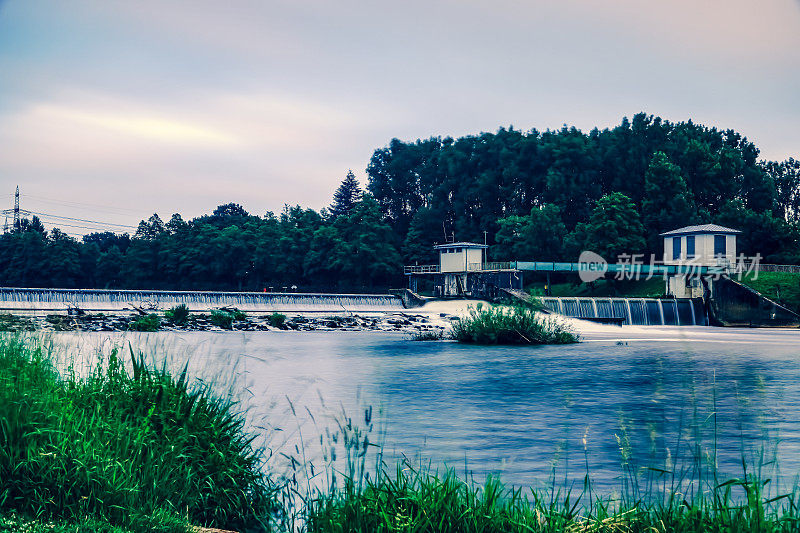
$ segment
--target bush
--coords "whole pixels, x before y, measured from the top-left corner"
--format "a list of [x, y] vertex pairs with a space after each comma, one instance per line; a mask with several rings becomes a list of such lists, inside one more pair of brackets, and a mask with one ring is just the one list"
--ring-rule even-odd
[[216, 310], [211, 312], [209, 320], [211, 321], [211, 323], [223, 329], [232, 329], [232, 324], [234, 320], [234, 316], [232, 313], [225, 311], [218, 311]]
[[418, 341], [437, 341], [445, 339], [445, 335], [443, 330], [440, 329], [436, 330], [424, 330], [418, 331], [412, 334], [411, 340]]
[[485, 307], [479, 303], [476, 307], [471, 308], [467, 317], [463, 317], [452, 325], [451, 338], [464, 343], [487, 344], [565, 344], [578, 342], [579, 338], [570, 328], [557, 320], [538, 313], [534, 309], [527, 307], [509, 307], [491, 306]]
[[181, 303], [180, 305], [173, 307], [165, 312], [165, 318], [173, 324], [178, 325], [185, 325], [188, 321], [190, 315], [190, 311], [187, 305]]
[[51, 362], [48, 349], [41, 342], [16, 338], [0, 340], [0, 490], [0, 516], [9, 514], [77, 523], [92, 518], [134, 531], [186, 532], [188, 523], [239, 531], [268, 531], [267, 523], [276, 510], [275, 488], [261, 470], [264, 453], [251, 447], [252, 437], [244, 431], [245, 419], [235, 411], [233, 401], [215, 396], [207, 385], [189, 380], [186, 369], [175, 378], [163, 365], [160, 369], [147, 366], [142, 355], [131, 354], [130, 373], [115, 350], [107, 361], [99, 360], [89, 377], [59, 376]]
[[285, 323], [286, 319], [286, 315], [275, 312], [268, 317], [268, 321], [271, 326], [277, 328], [284, 329], [286, 328]]
[[139, 316], [128, 325], [128, 329], [133, 331], [150, 332], [159, 331], [161, 324], [160, 317], [156, 314], [152, 313], [143, 316]]

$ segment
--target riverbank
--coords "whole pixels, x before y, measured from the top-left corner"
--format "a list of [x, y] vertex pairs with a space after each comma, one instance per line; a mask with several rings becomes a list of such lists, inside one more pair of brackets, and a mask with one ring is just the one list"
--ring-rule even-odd
[[339, 313], [325, 312], [245, 313], [233, 308], [226, 308], [206, 313], [188, 313], [178, 321], [170, 310], [128, 311], [113, 313], [37, 314], [29, 312], [7, 313], [0, 314], [0, 331], [13, 332], [32, 331], [55, 332], [114, 332], [137, 331], [187, 332], [196, 331], [361, 331], [394, 332], [413, 334], [424, 332], [442, 332], [461, 316], [465, 316], [472, 307], [486, 302], [479, 300], [432, 301], [421, 307], [402, 311], [393, 310], [382, 312], [356, 313], [345, 310]]
[[[78, 315], [52, 314], [41, 316], [0, 314], [0, 331], [110, 332], [143, 331], [187, 332], [192, 331], [323, 331], [395, 331], [413, 334], [428, 331], [442, 331], [455, 316], [449, 315], [432, 317], [428, 314], [419, 314], [396, 312], [377, 314], [350, 314], [342, 315], [323, 313], [278, 315], [284, 317], [277, 321], [272, 314], [231, 314], [231, 321], [217, 319], [217, 315], [198, 313], [190, 315], [183, 324], [173, 323], [161, 313], [143, 314], [136, 313], [96, 314], [86, 313]], [[149, 319], [147, 315], [154, 315], [156, 319]]]

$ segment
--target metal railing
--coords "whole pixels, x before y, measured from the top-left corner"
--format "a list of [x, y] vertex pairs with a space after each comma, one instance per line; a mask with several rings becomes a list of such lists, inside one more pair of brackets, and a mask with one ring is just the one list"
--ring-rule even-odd
[[751, 262], [740, 262], [731, 268], [731, 272], [735, 273], [752, 271], [763, 272], [777, 272], [796, 273], [800, 273], [800, 265], [789, 265], [753, 263]]
[[510, 262], [488, 262], [483, 264], [483, 270], [514, 270]]
[[[505, 270], [514, 270], [514, 268], [510, 262], [489, 262], [487, 263], [467, 263], [466, 268], [466, 272], [494, 271]], [[438, 265], [411, 265], [409, 266], [404, 266], [404, 274], [431, 273], [441, 273], [440, 266]]]
[[439, 273], [440, 269], [439, 265], [414, 265], [410, 266], [404, 266], [404, 274], [421, 273]]

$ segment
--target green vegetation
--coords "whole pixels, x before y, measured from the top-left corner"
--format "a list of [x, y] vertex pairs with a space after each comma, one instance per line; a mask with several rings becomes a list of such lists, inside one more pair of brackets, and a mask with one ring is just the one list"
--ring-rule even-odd
[[171, 323], [175, 325], [186, 325], [189, 319], [190, 313], [188, 306], [184, 304], [180, 304], [180, 305], [172, 307], [171, 309], [165, 311], [165, 318]]
[[416, 332], [411, 335], [411, 340], [416, 341], [436, 341], [443, 340], [448, 337], [445, 336], [444, 330], [438, 329], [433, 330], [421, 330]]
[[128, 325], [129, 329], [133, 331], [148, 332], [154, 332], [159, 330], [161, 325], [160, 317], [154, 313], [150, 313], [150, 314], [139, 316]]
[[252, 438], [244, 430], [244, 418], [235, 411], [233, 402], [214, 395], [207, 386], [190, 380], [185, 370], [175, 378], [166, 369], [147, 366], [142, 355], [131, 352], [129, 361], [123, 362], [120, 353], [114, 350], [107, 361], [99, 360], [89, 376], [58, 375], [50, 359], [48, 345], [38, 338], [7, 337], [0, 339], [0, 510], [6, 524], [12, 514], [74, 525], [93, 520], [109, 524], [96, 530], [116, 531], [111, 526], [137, 531], [185, 532], [188, 524], [262, 532], [276, 509], [274, 485], [261, 469], [265, 457], [251, 446]]
[[[665, 283], [662, 278], [657, 277], [649, 280], [644, 279], [638, 280], [614, 280], [602, 279], [589, 283], [584, 283], [577, 280], [573, 282], [553, 283], [550, 287], [551, 295], [557, 297], [617, 297], [640, 298], [659, 298], [665, 295]], [[536, 296], [541, 297], [544, 293], [544, 283], [535, 283], [529, 288]]]
[[469, 315], [452, 324], [452, 338], [462, 343], [487, 344], [566, 344], [578, 342], [578, 336], [565, 325], [557, 320], [540, 314], [530, 307], [485, 306], [479, 304], [473, 308], [470, 308]]
[[212, 310], [209, 317], [211, 323], [223, 329], [232, 330], [233, 322], [246, 320], [247, 317], [245, 313], [236, 309], [230, 310], [223, 309], [221, 310]]
[[285, 329], [286, 315], [280, 313], [274, 312], [268, 318], [270, 326], [281, 329]]
[[232, 329], [232, 325], [234, 321], [234, 316], [231, 312], [215, 310], [211, 311], [209, 319], [211, 323], [223, 329]]
[[280, 213], [251, 214], [235, 203], [220, 205], [213, 213], [186, 221], [178, 213], [165, 220], [156, 214], [141, 222], [134, 236], [94, 232], [79, 243], [61, 230], [46, 231], [38, 218], [24, 219], [19, 229], [0, 237], [0, 286], [146, 288], [210, 290], [280, 290], [296, 285], [303, 290], [336, 289], [369, 290], [404, 284], [400, 264], [428, 264], [436, 261], [431, 245], [447, 236], [482, 242], [486, 231], [491, 260], [575, 260], [581, 247], [613, 256], [619, 253], [661, 253], [660, 231], [691, 224], [712, 222], [742, 230], [737, 249], [748, 256], [760, 252], [769, 263], [800, 263], [800, 161], [759, 162], [757, 147], [736, 131], [705, 127], [690, 121], [674, 123], [640, 113], [610, 129], [587, 132], [567, 127], [552, 131], [506, 129], [458, 138], [433, 138], [406, 143], [395, 138], [374, 152], [367, 168], [367, 192], [363, 192], [353, 173], [348, 173], [335, 193], [331, 207], [320, 211], [288, 206]]
[[[5, 516], [0, 515], [0, 533], [136, 533], [131, 529], [113, 525], [102, 519], [89, 518], [78, 520], [60, 520], [32, 519], [12, 514]], [[179, 521], [176, 525], [175, 531], [186, 531], [185, 526]], [[168, 528], [155, 526], [163, 531]]]
[[[759, 272], [756, 277], [751, 273], [742, 277], [741, 282], [759, 292], [764, 296], [796, 312], [800, 313], [800, 273], [776, 272]], [[737, 277], [732, 278], [738, 281]]]
[[532, 491], [530, 498], [520, 490], [506, 488], [498, 480], [490, 478], [483, 487], [461, 481], [451, 471], [442, 476], [403, 465], [392, 477], [383, 472], [375, 481], [366, 481], [361, 487], [349, 482], [341, 492], [324, 495], [314, 502], [308, 521], [308, 532], [327, 533], [354, 531], [394, 533], [429, 532], [451, 533], [514, 532], [558, 533], [563, 532], [649, 533], [750, 532], [795, 532], [800, 518], [797, 493], [790, 493], [771, 500], [762, 493], [766, 482], [750, 476], [711, 485], [708, 490], [693, 496], [670, 490], [661, 501], [655, 494], [647, 494], [652, 500], [642, 499], [642, 495], [624, 494], [619, 501], [599, 499], [588, 503], [589, 485], [581, 493]]

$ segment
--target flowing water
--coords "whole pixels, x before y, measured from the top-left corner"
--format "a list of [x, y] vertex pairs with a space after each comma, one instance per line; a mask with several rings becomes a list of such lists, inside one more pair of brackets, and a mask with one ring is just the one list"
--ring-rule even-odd
[[643, 298], [546, 297], [541, 299], [545, 306], [556, 313], [566, 316], [584, 318], [618, 318], [626, 325], [671, 325], [675, 326], [700, 325], [706, 325], [705, 311], [701, 299], [665, 299]]
[[[477, 478], [496, 472], [508, 483], [527, 486], [544, 483], [554, 471], [558, 478], [582, 479], [587, 467], [598, 488], [612, 490], [618, 483], [623, 455], [629, 452], [631, 465], [662, 467], [681, 462], [688, 444], [697, 444], [701, 456], [711, 459], [715, 453], [723, 474], [740, 475], [742, 456], [765, 450], [767, 458], [774, 456], [786, 483], [800, 470], [800, 331], [729, 329], [702, 327], [621, 327], [583, 324], [583, 343], [565, 346], [521, 347], [479, 347], [446, 342], [412, 342], [405, 335], [369, 332], [176, 333], [129, 334], [123, 339], [149, 351], [169, 351], [177, 360], [190, 356], [193, 368], [220, 383], [232, 383], [275, 453], [307, 454], [307, 461], [318, 461], [320, 435], [335, 427], [334, 414], [344, 412], [363, 427], [363, 407], [373, 405], [376, 425], [386, 428], [382, 440], [389, 463], [402, 456], [431, 461], [434, 466], [448, 465], [463, 473], [466, 467]], [[101, 342], [120, 343], [120, 337], [96, 334], [63, 335], [56, 340], [67, 345], [82, 344], [87, 354]], [[377, 440], [380, 432], [376, 428], [370, 440]]]
[[65, 311], [72, 308], [95, 312], [119, 311], [136, 307], [149, 310], [164, 310], [179, 305], [186, 305], [191, 311], [207, 311], [224, 307], [230, 307], [249, 312], [360, 312], [402, 310], [403, 306], [399, 298], [392, 295], [370, 294], [342, 294], [226, 292], [132, 290], [67, 289], [0, 288], [0, 310], [27, 311]]

